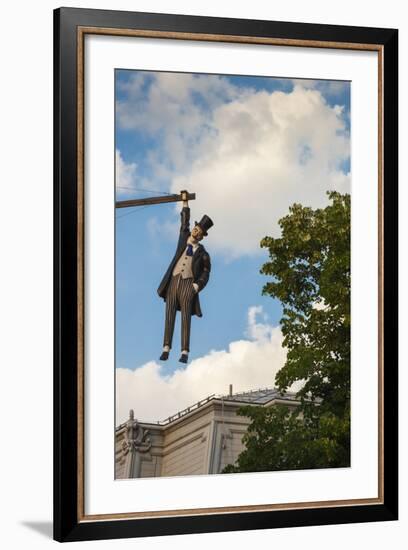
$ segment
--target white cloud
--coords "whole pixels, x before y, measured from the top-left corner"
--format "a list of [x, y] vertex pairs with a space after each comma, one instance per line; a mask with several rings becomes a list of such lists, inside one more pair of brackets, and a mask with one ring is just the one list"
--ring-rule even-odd
[[324, 299], [322, 298], [320, 298], [320, 300], [313, 303], [312, 306], [315, 310], [324, 310], [328, 308], [328, 307], [326, 304]]
[[123, 159], [120, 151], [116, 149], [116, 156], [115, 154], [116, 164], [116, 186], [118, 194], [129, 194], [129, 190], [133, 189], [135, 188], [136, 174], [137, 167], [136, 163], [126, 163]]
[[116, 423], [120, 424], [126, 420], [130, 409], [134, 409], [136, 419], [153, 422], [161, 420], [198, 401], [212, 394], [228, 394], [229, 384], [233, 384], [233, 391], [237, 392], [266, 387], [273, 387], [276, 373], [284, 365], [287, 351], [282, 347], [282, 334], [280, 328], [256, 321], [258, 316], [263, 316], [262, 306], [252, 306], [248, 311], [247, 339], [231, 342], [226, 350], [212, 351], [206, 356], [193, 360], [185, 369], [181, 368], [168, 376], [163, 373], [164, 368], [153, 360], [134, 370], [120, 368], [116, 370]]
[[272, 334], [275, 329], [272, 325], [266, 324], [268, 323], [257, 322], [257, 317], [260, 316], [262, 317], [264, 321], [267, 321], [267, 315], [263, 311], [262, 306], [251, 306], [248, 310], [248, 324], [246, 334], [250, 339], [261, 342], [266, 342], [272, 338]]
[[349, 154], [349, 140], [345, 132], [344, 122], [338, 109], [328, 107], [319, 91], [296, 88], [290, 93], [277, 92], [271, 93], [261, 92], [255, 93], [241, 101], [234, 101], [216, 108], [213, 116], [214, 126], [217, 130], [216, 134], [202, 141], [200, 150], [188, 173], [173, 177], [172, 192], [185, 188], [197, 193], [197, 202], [191, 205], [194, 210], [210, 215], [215, 224], [209, 235], [209, 247], [233, 257], [256, 252], [259, 248], [259, 241], [266, 235], [278, 236], [279, 232], [278, 220], [287, 214], [289, 206], [295, 202], [316, 207], [327, 205], [326, 190], [349, 191], [349, 176], [343, 173], [342, 164]]
[[183, 170], [190, 165], [194, 155], [195, 145], [201, 140], [204, 133], [211, 130], [208, 114], [218, 105], [238, 95], [238, 90], [225, 79], [216, 75], [212, 76], [170, 73], [157, 73], [153, 74], [139, 73], [132, 76], [128, 82], [121, 84], [121, 89], [127, 93], [126, 100], [117, 101], [116, 109], [118, 122], [121, 128], [129, 130], [136, 130], [157, 139], [159, 137], [160, 144], [155, 144], [159, 150], [153, 151], [149, 157], [151, 168], [158, 178], [160, 174], [171, 175], [168, 170], [176, 171]]
[[269, 92], [235, 86], [225, 78], [217, 76], [160, 73], [152, 76], [139, 75], [125, 85], [128, 99], [119, 103], [117, 109], [119, 122], [122, 127], [147, 133], [158, 142], [147, 158], [151, 168], [154, 188], [175, 192], [186, 189], [197, 194], [197, 200], [191, 202], [192, 218], [198, 220], [205, 212], [215, 221], [207, 239], [209, 251], [221, 252], [229, 259], [243, 255], [260, 253], [259, 242], [266, 235], [278, 236], [280, 230], [276, 222], [287, 213], [289, 206], [295, 202], [318, 208], [327, 204], [326, 191], [334, 189], [344, 192], [350, 191], [350, 175], [344, 173], [344, 164], [350, 157], [350, 144], [342, 108], [338, 106], [330, 107], [319, 87], [336, 92], [346, 84], [296, 81], [293, 91], [287, 93], [279, 91]]

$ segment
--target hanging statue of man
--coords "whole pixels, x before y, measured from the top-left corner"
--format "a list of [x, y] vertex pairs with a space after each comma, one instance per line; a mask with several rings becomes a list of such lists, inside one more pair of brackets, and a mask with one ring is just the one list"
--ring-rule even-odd
[[181, 311], [181, 354], [179, 361], [187, 364], [189, 350], [191, 319], [192, 315], [202, 316], [199, 298], [199, 294], [208, 282], [211, 268], [210, 256], [200, 241], [207, 235], [207, 230], [213, 226], [213, 221], [205, 214], [199, 223], [196, 223], [190, 233], [190, 210], [188, 206], [187, 191], [181, 191], [183, 206], [181, 213], [181, 221], [180, 234], [176, 252], [158, 288], [158, 293], [166, 303], [165, 326], [163, 348], [160, 360], [167, 360], [171, 349], [176, 315], [177, 310]]

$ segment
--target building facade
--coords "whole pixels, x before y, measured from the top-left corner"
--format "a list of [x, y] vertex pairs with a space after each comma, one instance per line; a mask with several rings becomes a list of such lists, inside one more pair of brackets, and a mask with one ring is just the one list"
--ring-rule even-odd
[[220, 474], [226, 465], [234, 463], [244, 448], [242, 437], [246, 432], [250, 419], [237, 415], [237, 411], [241, 406], [248, 405], [267, 407], [282, 404], [293, 409], [299, 405], [294, 393], [288, 392], [282, 396], [277, 389], [261, 389], [249, 392], [233, 394], [231, 388], [228, 396], [210, 396], [159, 423], [140, 422], [135, 418], [131, 409], [128, 421], [115, 428], [115, 479], [125, 479], [143, 477], [163, 477], [183, 475]]

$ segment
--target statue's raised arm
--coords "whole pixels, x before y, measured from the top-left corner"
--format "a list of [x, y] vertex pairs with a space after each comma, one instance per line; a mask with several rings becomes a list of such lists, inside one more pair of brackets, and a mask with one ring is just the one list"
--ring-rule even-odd
[[184, 190], [180, 192], [180, 193], [182, 197], [182, 204], [183, 206], [181, 212], [181, 219], [180, 232], [181, 234], [186, 233], [190, 234], [190, 209], [188, 205], [188, 192]]

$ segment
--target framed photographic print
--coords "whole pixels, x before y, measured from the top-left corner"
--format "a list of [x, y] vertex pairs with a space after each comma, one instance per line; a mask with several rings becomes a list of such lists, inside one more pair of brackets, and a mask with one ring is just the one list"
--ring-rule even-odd
[[55, 216], [54, 538], [61, 541], [162, 535], [397, 519], [397, 30], [112, 11], [60, 8], [54, 13]]

